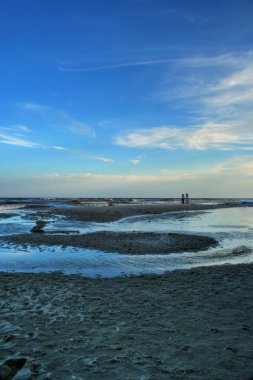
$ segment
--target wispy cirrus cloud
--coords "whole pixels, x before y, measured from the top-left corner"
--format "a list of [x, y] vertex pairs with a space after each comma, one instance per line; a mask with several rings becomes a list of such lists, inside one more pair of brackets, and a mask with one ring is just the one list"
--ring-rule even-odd
[[24, 125], [16, 125], [12, 126], [0, 126], [0, 144], [5, 144], [10, 145], [27, 148], [34, 148], [41, 149], [54, 150], [63, 152], [75, 155], [78, 155], [90, 160], [100, 161], [106, 163], [112, 163], [114, 162], [111, 158], [100, 155], [95, 155], [89, 152], [80, 149], [76, 149], [60, 146], [54, 145], [56, 146], [50, 146], [32, 141], [27, 134], [31, 132], [30, 128]]
[[[229, 67], [240, 66], [242, 60], [240, 55], [237, 56], [230, 53], [207, 57], [203, 56], [177, 57], [168, 46], [146, 46], [148, 47], [130, 50], [110, 50], [93, 53], [80, 54], [74, 58], [62, 60], [58, 62], [57, 66], [60, 71], [87, 72], [131, 67], [140, 66], [150, 66], [163, 65], [177, 69], [181, 69], [185, 70], [185, 68], [192, 69], [219, 67], [225, 66]], [[249, 52], [245, 54], [250, 60], [253, 53]]]
[[218, 90], [226, 90], [230, 88], [240, 87], [245, 86], [247, 87], [252, 86], [253, 82], [253, 74], [252, 76], [253, 68], [253, 63], [252, 61], [248, 62], [248, 61], [243, 65], [244, 67], [233, 72], [230, 75], [226, 76], [219, 81], [216, 88]]
[[23, 125], [13, 125], [15, 126], [5, 127], [6, 126], [0, 127], [0, 143], [10, 145], [29, 148], [37, 148], [42, 146], [38, 143], [33, 141], [28, 138], [27, 137], [25, 133], [30, 132], [29, 128]]
[[21, 137], [12, 136], [5, 134], [0, 133], [0, 143], [5, 144], [18, 146], [32, 148], [41, 146], [39, 144], [31, 141], [20, 138]]
[[47, 125], [52, 128], [57, 128], [60, 130], [67, 130], [74, 134], [81, 135], [87, 135], [93, 138], [95, 137], [95, 133], [91, 127], [84, 122], [77, 119], [73, 117], [64, 111], [55, 109], [51, 107], [34, 103], [28, 102], [21, 102], [16, 105], [24, 111], [35, 114], [43, 118]]
[[[208, 58], [195, 58], [176, 61], [175, 65], [184, 76], [183, 87], [178, 89], [177, 84], [171, 87], [169, 82], [165, 83], [164, 87], [170, 87], [168, 98], [162, 92], [160, 99], [168, 102], [176, 99], [178, 107], [186, 102], [190, 103], [192, 114], [196, 113], [195, 120], [188, 118], [188, 125], [168, 125], [150, 128], [141, 128], [120, 133], [112, 139], [115, 144], [128, 147], [137, 148], [183, 149], [200, 150], [210, 149], [225, 150], [251, 150], [253, 143], [253, 115], [252, 111], [253, 105], [253, 52], [247, 52], [240, 55], [226, 55]], [[212, 75], [209, 73], [212, 68]]]
[[249, 87], [252, 79], [253, 50], [239, 54], [232, 54], [232, 53], [215, 56], [204, 57], [188, 57], [171, 60], [171, 64], [167, 68], [167, 72], [160, 81], [160, 85], [157, 89], [154, 95], [157, 100], [168, 102], [168, 101], [179, 100], [186, 101], [200, 105], [206, 105], [209, 97], [215, 98], [220, 95], [225, 91], [237, 90], [241, 89]]
[[87, 52], [71, 58], [69, 59], [64, 59], [58, 62], [57, 66], [58, 70], [68, 72], [83, 72], [98, 71], [118, 69], [124, 68], [139, 67], [163, 65], [172, 64], [175, 60], [171, 54], [171, 49], [167, 46], [147, 46], [137, 49], [109, 49], [101, 51], [91, 52]]
[[168, 47], [154, 48], [151, 47], [146, 49], [119, 51], [106, 51], [99, 54], [91, 54], [81, 55], [75, 59], [63, 60], [58, 62], [58, 70], [68, 72], [83, 72], [107, 70], [131, 67], [165, 65], [169, 68], [170, 66], [179, 70], [187, 68], [190, 69], [201, 69], [225, 66], [232, 67], [241, 65], [241, 59], [231, 54], [225, 54], [212, 57], [184, 57], [178, 58], [172, 55]]
[[[18, 103], [18, 107], [27, 112], [31, 112], [43, 117], [46, 121], [49, 126], [54, 128], [56, 127], [61, 130], [67, 130], [77, 135], [88, 135], [93, 138], [95, 138], [95, 132], [86, 124], [81, 121], [74, 118], [65, 112], [63, 111], [56, 110], [51, 107], [29, 102], [24, 102], [22, 103]], [[112, 163], [115, 161], [110, 158], [103, 155], [95, 154], [85, 150], [77, 148], [67, 147], [62, 146], [58, 145], [52, 145], [50, 148], [49, 146], [46, 148], [56, 150], [75, 155], [78, 155], [90, 160], [100, 161], [106, 163]]]
[[227, 108], [233, 106], [233, 108], [239, 111], [243, 112], [249, 105], [252, 109], [253, 99], [253, 74], [252, 76], [253, 68], [253, 60], [244, 67], [235, 71], [218, 81], [210, 90], [206, 95], [204, 101], [207, 106], [212, 107]]
[[72, 64], [67, 64], [63, 62], [58, 66], [59, 71], [74, 72], [83, 72], [98, 71], [116, 69], [131, 67], [146, 66], [158, 65], [165, 64], [172, 61], [171, 59], [155, 59], [153, 60], [148, 60], [128, 61], [119, 63], [109, 62], [102, 65], [97, 64], [93, 64], [93, 66], [87, 65], [79, 66], [79, 67]]
[[253, 130], [247, 126], [243, 129], [243, 134], [240, 125], [240, 121], [228, 123], [210, 122], [206, 123], [201, 126], [183, 128], [167, 126], [145, 129], [138, 129], [128, 133], [117, 135], [114, 139], [115, 144], [135, 148], [157, 148], [173, 150], [176, 149], [202, 150], [209, 149], [215, 149], [228, 150], [252, 148], [253, 140]]
[[209, 69], [213, 67], [214, 69], [220, 68], [220, 69], [224, 68], [233, 70], [236, 68], [238, 69], [243, 67], [252, 61], [253, 55], [253, 51], [249, 51], [239, 54], [227, 53], [214, 56], [196, 56], [176, 58], [172, 60], [173, 65], [174, 63], [174, 68], [184, 69], [186, 68], [191, 69], [204, 69], [208, 68]]
[[60, 151], [76, 155], [81, 156], [87, 159], [91, 160], [100, 161], [106, 163], [112, 163], [115, 161], [111, 159], [111, 158], [103, 156], [93, 154], [84, 150], [79, 149], [75, 148], [71, 148], [59, 146], [52, 146], [51, 149]]
[[253, 173], [253, 155], [246, 155], [244, 156], [236, 156], [231, 159], [224, 161], [217, 165], [211, 168], [210, 173], [210, 174], [214, 175], [225, 176], [231, 176], [231, 172], [234, 177], [242, 178], [243, 177], [251, 177], [252, 179]]

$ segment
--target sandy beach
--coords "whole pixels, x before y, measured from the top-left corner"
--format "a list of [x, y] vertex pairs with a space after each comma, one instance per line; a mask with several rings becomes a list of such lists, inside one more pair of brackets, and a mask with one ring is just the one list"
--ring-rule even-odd
[[[1, 312], [0, 325], [0, 379], [26, 380], [30, 379], [109, 380], [163, 380], [173, 379], [248, 380], [253, 379], [253, 341], [252, 337], [253, 307], [252, 291], [253, 265], [243, 264], [175, 271], [162, 275], [147, 275], [124, 277], [90, 279], [76, 275], [66, 276], [58, 272], [47, 274], [1, 273], [0, 288], [1, 292], [0, 305]], [[164, 207], [125, 207], [115, 206], [102, 209], [95, 208], [83, 209], [78, 207], [60, 209], [67, 217], [79, 220], [114, 220], [120, 217], [146, 213], [167, 212]], [[29, 236], [35, 239], [34, 244], [38, 244], [42, 238], [49, 244], [51, 239], [57, 237], [44, 234], [29, 234], [15, 237], [25, 244]], [[104, 237], [98, 241], [105, 246], [115, 239], [115, 236]], [[171, 211], [185, 211], [187, 206], [168, 206]], [[65, 245], [70, 243], [64, 239], [72, 236], [56, 235]], [[129, 243], [120, 236], [118, 246]], [[38, 217], [42, 218], [44, 214], [53, 210], [43, 210]], [[135, 247], [131, 247], [132, 252], [138, 254]], [[170, 236], [171, 245], [177, 245]], [[187, 237], [182, 236], [182, 241], [186, 243]], [[152, 245], [150, 241], [147, 238], [146, 245]], [[196, 206], [197, 209], [209, 208]], [[156, 242], [159, 250], [159, 238]], [[188, 241], [189, 250], [191, 245]]]
[[253, 371], [252, 355], [253, 351], [252, 329], [253, 323], [252, 281], [253, 267], [248, 265], [196, 269], [187, 271], [177, 271], [161, 276], [150, 275], [135, 277], [107, 279], [89, 279], [78, 276], [65, 276], [59, 273], [47, 274], [1, 274], [1, 319], [0, 326], [1, 358], [2, 362], [10, 358], [27, 358], [26, 364], [14, 379], [90, 379], [150, 379], [163, 380], [174, 379], [235, 379], [252, 379]]
[[[63, 215], [69, 218], [83, 221], [106, 222], [116, 221], [116, 220], [137, 215], [145, 215], [160, 214], [170, 212], [181, 212], [194, 211], [211, 210], [217, 208], [222, 208], [239, 207], [240, 205], [234, 202], [228, 202], [213, 204], [201, 204], [192, 202], [188, 204], [182, 204], [178, 202], [174, 203], [167, 202], [167, 204], [133, 205], [126, 205], [122, 206], [118, 205], [96, 207], [92, 206], [88, 207], [81, 207], [77, 205], [72, 207], [63, 208], [59, 207], [54, 209], [53, 212], [59, 215]], [[52, 213], [52, 210], [46, 211], [45, 209], [45, 215]]]

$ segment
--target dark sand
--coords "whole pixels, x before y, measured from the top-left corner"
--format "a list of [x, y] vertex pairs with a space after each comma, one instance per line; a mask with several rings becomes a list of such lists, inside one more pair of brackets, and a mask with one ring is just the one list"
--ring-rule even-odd
[[27, 361], [19, 376], [25, 373], [28, 377], [15, 377], [15, 379], [87, 379], [138, 380], [142, 379], [157, 380], [179, 379], [246, 380], [253, 376], [253, 310], [252, 289], [253, 265], [239, 265], [197, 269], [173, 272], [162, 276], [148, 275], [137, 277], [106, 279], [88, 279], [78, 276], [65, 276], [59, 273], [49, 274], [1, 274], [0, 289], [1, 293], [0, 352], [2, 361], [12, 358], [26, 358]]
[[[107, 222], [118, 220], [122, 218], [128, 217], [136, 215], [145, 215], [160, 214], [170, 212], [180, 212], [208, 210], [219, 208], [239, 207], [240, 205], [233, 202], [226, 202], [226, 203], [214, 205], [204, 205], [196, 203], [183, 204], [177, 203], [172, 203], [156, 205], [126, 205], [122, 206], [118, 205], [112, 206], [106, 206], [96, 207], [92, 206], [88, 207], [83, 207], [77, 206], [65, 208], [56, 208], [52, 211], [56, 214], [60, 215], [64, 215], [69, 218], [84, 221]], [[52, 210], [49, 210], [48, 213], [51, 214]]]
[[208, 248], [217, 244], [216, 240], [210, 237], [206, 236], [189, 235], [172, 233], [151, 233], [131, 232], [127, 233], [119, 232], [102, 232], [87, 233], [80, 235], [66, 235], [41, 233], [33, 234], [20, 234], [8, 237], [5, 239], [12, 243], [21, 244], [31, 244], [35, 245], [39, 244], [46, 245], [59, 245], [65, 247], [69, 246], [101, 250], [107, 252], [111, 252], [131, 254], [166, 254], [178, 252], [195, 252], [208, 249]]

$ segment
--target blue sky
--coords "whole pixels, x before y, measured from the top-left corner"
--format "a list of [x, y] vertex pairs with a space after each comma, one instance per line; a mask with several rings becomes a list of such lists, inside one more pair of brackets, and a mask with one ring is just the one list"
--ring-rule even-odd
[[253, 197], [253, 1], [247, 0], [16, 0], [0, 2], [0, 45], [1, 49], [0, 72], [0, 156], [1, 160], [0, 181], [0, 196], [117, 197], [178, 197], [183, 192], [187, 192], [193, 197]]

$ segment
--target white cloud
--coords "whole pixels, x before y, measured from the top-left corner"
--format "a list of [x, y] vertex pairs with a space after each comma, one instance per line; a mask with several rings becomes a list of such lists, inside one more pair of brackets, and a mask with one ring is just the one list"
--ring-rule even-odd
[[61, 173], [52, 173], [46, 174], [39, 176], [35, 176], [34, 178], [44, 179], [42, 178], [54, 179], [71, 180], [72, 183], [79, 182], [88, 181], [93, 183], [96, 182], [97, 184], [101, 183], [106, 184], [111, 187], [113, 184], [132, 183], [156, 182], [161, 180], [160, 176], [152, 175], [130, 175], [108, 174], [84, 172], [81, 173], [69, 173], [65, 174]]
[[226, 70], [221, 72], [226, 72], [226, 76], [228, 70], [239, 70], [243, 69], [252, 63], [253, 57], [253, 50], [246, 51], [239, 53], [228, 53], [215, 56], [197, 56], [175, 59], [174, 61], [178, 67], [186, 67], [195, 68], [198, 70], [202, 68], [207, 68], [209, 69], [213, 67], [216, 68], [222, 68], [220, 69], [226, 68]]
[[64, 151], [68, 151], [68, 149], [64, 147], [60, 146], [52, 146], [51, 148], [55, 150]]
[[137, 165], [140, 163], [140, 159], [133, 159], [129, 160], [132, 164]]
[[253, 130], [251, 127], [252, 124], [246, 125], [237, 121], [233, 121], [224, 123], [214, 122], [210, 121], [198, 127], [179, 128], [168, 126], [146, 129], [138, 129], [134, 131], [116, 136], [114, 139], [115, 144], [135, 148], [147, 148], [176, 149], [189, 149], [193, 150], [216, 149], [248, 149], [252, 147], [253, 141]]
[[8, 196], [61, 196], [82, 197], [86, 196], [95, 197], [116, 197], [120, 195], [122, 197], [179, 197], [182, 192], [187, 191], [191, 197], [250, 197], [253, 184], [253, 155], [249, 155], [244, 157], [237, 156], [218, 165], [206, 167], [201, 169], [181, 170], [175, 170], [165, 169], [153, 175], [128, 175], [110, 174], [86, 172], [67, 173], [55, 172], [29, 177], [16, 177], [11, 179], [12, 185], [10, 189], [10, 178], [0, 177], [2, 192]]
[[253, 177], [253, 155], [247, 155], [245, 156], [236, 156], [213, 167], [210, 171], [211, 174], [222, 176], [233, 176], [236, 178], [249, 177]]
[[97, 155], [93, 155], [95, 154], [79, 149], [76, 149], [59, 146], [52, 146], [51, 149], [52, 149], [65, 152], [68, 153], [81, 156], [91, 160], [101, 161], [102, 162], [108, 163], [112, 163], [115, 161], [110, 158], [102, 156]]
[[219, 80], [214, 85], [209, 87], [210, 92], [207, 91], [206, 95], [204, 99], [204, 103], [208, 106], [217, 107], [223, 107], [223, 113], [224, 111], [224, 107], [232, 106], [239, 111], [244, 112], [244, 108], [241, 106], [250, 106], [252, 109], [253, 99], [253, 88], [252, 90], [253, 82], [253, 62], [247, 62], [243, 68], [232, 72]]
[[137, 185], [154, 184], [167, 184], [166, 186], [177, 183], [180, 187], [180, 183], [194, 184], [194, 186], [200, 184], [203, 186], [207, 181], [210, 183], [219, 183], [221, 176], [225, 184], [228, 178], [237, 181], [253, 176], [253, 155], [248, 155], [246, 156], [236, 156], [217, 165], [209, 165], [209, 167], [187, 170], [177, 169], [179, 170], [167, 169], [163, 169], [155, 174], [151, 175], [135, 174], [137, 175], [110, 174], [86, 172], [71, 173], [50, 173], [35, 177], [41, 180], [45, 179], [58, 180], [69, 183], [76, 184], [88, 184], [99, 188], [101, 187], [110, 188], [133, 184]]
[[9, 127], [3, 126], [0, 127], [0, 143], [10, 145], [25, 147], [30, 148], [37, 148], [42, 146], [38, 143], [34, 142], [29, 139], [27, 139], [25, 134], [26, 132], [30, 132], [29, 128], [24, 125], [14, 125]]
[[253, 100], [253, 89], [251, 88], [244, 88], [246, 87], [239, 89], [225, 90], [217, 93], [215, 95], [207, 96], [205, 100], [204, 100], [207, 106], [217, 107], [222, 108], [223, 113], [224, 111], [224, 107], [233, 106], [235, 106], [237, 110], [241, 105], [248, 105], [252, 106]]
[[200, 150], [208, 149], [227, 150], [252, 150], [253, 138], [253, 117], [252, 113], [253, 103], [253, 50], [240, 55], [229, 54], [215, 57], [182, 59], [175, 61], [175, 70], [180, 70], [180, 83], [184, 82], [183, 87], [178, 88], [177, 82], [165, 81], [163, 91], [160, 91], [160, 96], [163, 92], [161, 100], [177, 100], [177, 107], [183, 102], [182, 108], [186, 107], [185, 102], [189, 103], [192, 114], [198, 115], [194, 123], [189, 119], [189, 126], [167, 125], [158, 127], [137, 129], [116, 135], [113, 140], [115, 144], [128, 147], [135, 148], [183, 149]]
[[103, 162], [108, 163], [112, 163], [115, 161], [111, 159], [106, 157], [100, 156], [93, 156], [94, 160], [102, 161]]
[[230, 75], [226, 77], [221, 79], [217, 86], [217, 89], [226, 89], [238, 86], [245, 86], [247, 87], [252, 85], [253, 83], [253, 62], [249, 62], [243, 69], [237, 70]]
[[[159, 90], [155, 94], [158, 99], [165, 101], [181, 100], [198, 105], [198, 113], [210, 111], [215, 114], [215, 109], [208, 110], [206, 106], [225, 107], [223, 106], [235, 105], [240, 101], [239, 108], [241, 103], [252, 101], [252, 90], [253, 78], [252, 74], [253, 66], [253, 51], [237, 54], [228, 54], [210, 57], [193, 57], [189, 58], [175, 59], [173, 64], [169, 68], [168, 74], [164, 77], [163, 84]], [[200, 109], [201, 104], [206, 108]]]
[[0, 143], [11, 145], [20, 146], [22, 147], [35, 148], [40, 146], [40, 144], [24, 139], [19, 137], [2, 133], [0, 133]]

